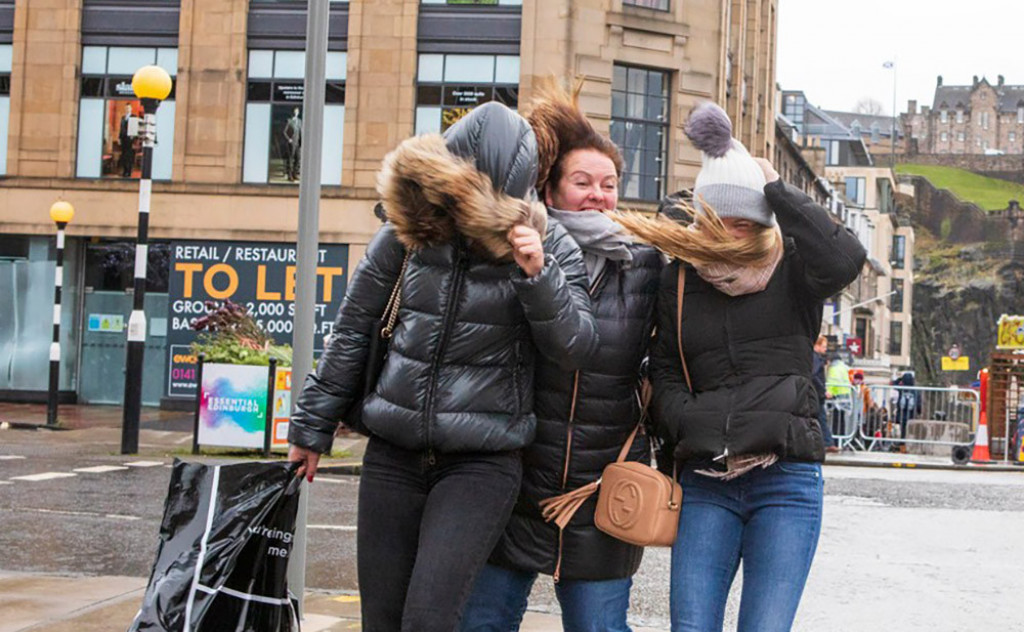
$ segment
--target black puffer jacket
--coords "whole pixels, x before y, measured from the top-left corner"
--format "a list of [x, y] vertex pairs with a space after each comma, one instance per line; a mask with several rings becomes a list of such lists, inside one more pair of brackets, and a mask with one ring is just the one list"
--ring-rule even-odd
[[855, 280], [867, 255], [854, 234], [832, 220], [826, 211], [797, 189], [778, 181], [766, 185], [765, 193], [786, 239], [785, 253], [765, 291], [733, 298], [717, 290], [687, 265], [682, 327], [684, 353], [696, 395], [689, 392], [684, 381], [677, 346], [676, 306], [678, 262], [663, 271], [658, 312], [658, 332], [651, 354], [651, 373], [654, 389], [651, 416], [678, 463], [705, 462], [726, 453], [734, 455], [772, 452], [787, 460], [822, 461], [824, 449], [818, 418], [817, 400], [811, 379], [813, 344], [820, 331], [823, 301]]
[[[561, 555], [560, 577], [568, 579], [598, 580], [628, 577], [637, 571], [643, 550], [604, 534], [593, 525], [596, 495], [584, 503], [564, 530], [560, 547], [558, 526], [544, 521], [538, 507], [539, 500], [571, 491], [599, 479], [605, 465], [614, 461], [640, 416], [637, 393], [641, 360], [645, 357], [652, 331], [659, 274], [663, 266], [661, 255], [648, 246], [631, 246], [633, 261], [625, 266], [609, 261], [592, 288], [592, 306], [602, 344], [597, 356], [582, 372], [569, 372], [545, 360], [538, 364], [535, 399], [539, 425], [536, 440], [524, 451], [524, 477], [520, 496], [512, 518], [490, 560], [493, 564], [519, 570], [553, 574]], [[647, 435], [638, 434], [628, 459], [648, 462], [650, 449]], [[578, 385], [574, 403], [574, 386]]]
[[[544, 206], [522, 201], [531, 192], [536, 173], [536, 149], [532, 131], [522, 118], [496, 104], [479, 108], [450, 129], [444, 140], [435, 135], [408, 139], [386, 159], [379, 184], [389, 221], [369, 243], [366, 255], [352, 276], [327, 349], [304, 386], [289, 428], [289, 442], [321, 452], [329, 451], [336, 428], [360, 397], [360, 383], [374, 326], [383, 313], [408, 246], [413, 251], [404, 278], [399, 321], [376, 391], [365, 400], [361, 420], [372, 433], [404, 449], [449, 452], [512, 450], [526, 446], [534, 436], [533, 374], [536, 351], [567, 369], [583, 365], [595, 354], [598, 338], [588, 299], [586, 272], [579, 248], [560, 224], [548, 222], [544, 269], [534, 278], [526, 278], [515, 264], [495, 261], [509, 256], [506, 230], [525, 219], [543, 227]], [[476, 157], [475, 164], [455, 158], [452, 154]]]

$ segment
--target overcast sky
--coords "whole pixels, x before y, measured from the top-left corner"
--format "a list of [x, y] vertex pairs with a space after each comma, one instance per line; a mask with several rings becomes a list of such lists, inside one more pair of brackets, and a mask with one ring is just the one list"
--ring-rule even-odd
[[945, 85], [970, 85], [973, 75], [986, 76], [993, 85], [1001, 73], [1008, 84], [1024, 85], [1024, 0], [779, 0], [777, 80], [783, 90], [804, 90], [810, 103], [831, 110], [852, 111], [859, 100], [868, 96], [882, 103], [886, 116], [891, 114], [893, 99], [893, 71], [882, 67], [887, 60], [896, 61], [896, 103], [898, 112], [905, 112], [908, 99], [916, 99], [919, 105], [932, 105], [937, 75], [942, 75]]

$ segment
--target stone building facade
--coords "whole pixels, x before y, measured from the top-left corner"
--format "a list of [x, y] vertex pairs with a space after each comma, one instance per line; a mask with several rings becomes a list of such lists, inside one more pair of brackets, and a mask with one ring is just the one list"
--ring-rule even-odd
[[938, 77], [932, 105], [918, 108], [917, 101], [908, 101], [908, 111], [900, 116], [909, 138], [907, 154], [959, 154], [1024, 155], [1024, 85], [1010, 85], [1005, 83], [1005, 79], [1001, 74], [994, 85], [985, 78], [974, 77], [971, 85], [944, 85], [942, 76]]
[[[120, 395], [84, 393], [80, 380], [101, 357], [117, 358], [119, 335], [96, 339], [105, 329], [89, 330], [91, 315], [112, 315], [130, 305], [131, 246], [137, 226], [139, 154], [129, 123], [139, 114], [129, 83], [138, 66], [156, 63], [173, 75], [174, 92], [159, 108], [150, 224], [153, 315], [174, 324], [175, 244], [265, 244], [286, 247], [296, 236], [300, 142], [290, 130], [301, 129], [306, 2], [291, 0], [0, 0], [0, 266], [25, 264], [32, 272], [8, 291], [48, 294], [40, 280], [53, 277], [52, 226], [46, 211], [60, 197], [74, 204], [77, 213], [68, 230], [65, 295], [69, 297], [62, 389], [79, 400], [116, 403]], [[582, 105], [598, 126], [622, 146], [627, 161], [621, 193], [624, 206], [653, 209], [662, 195], [690, 186], [700, 166], [700, 155], [684, 138], [682, 126], [690, 110], [703, 99], [721, 102], [734, 119], [737, 135], [757, 156], [774, 155], [776, 0], [496, 0], [469, 5], [441, 0], [331, 0], [330, 11], [320, 224], [320, 243], [345, 248], [346, 271], [357, 263], [380, 223], [374, 215], [376, 173], [385, 154], [413, 133], [441, 131], [478, 103], [495, 99], [517, 107], [526, 105], [540, 79], [582, 77]], [[0, 308], [0, 338], [23, 340], [18, 349], [0, 348], [0, 362], [45, 370], [46, 358], [24, 355], [45, 328], [5, 332], [2, 322], [32, 323], [46, 306], [42, 298], [36, 303]], [[170, 360], [149, 365], [149, 358], [172, 357], [157, 328], [147, 355], [147, 403], [166, 398]], [[0, 381], [0, 397], [34, 397], [39, 384], [32, 369], [23, 378]], [[95, 355], [112, 344], [114, 356]]]

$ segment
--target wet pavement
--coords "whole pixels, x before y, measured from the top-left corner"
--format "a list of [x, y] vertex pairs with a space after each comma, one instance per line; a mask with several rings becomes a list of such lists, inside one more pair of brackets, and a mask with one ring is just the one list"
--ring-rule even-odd
[[[1024, 550], [1016, 544], [1024, 515], [1024, 472], [851, 467], [826, 465], [825, 521], [819, 550], [794, 631], [817, 631], [1002, 629], [1016, 614]], [[86, 594], [89, 583], [112, 577], [110, 595], [85, 609], [90, 612], [113, 608], [119, 625], [103, 627], [44, 627], [47, 631], [124, 629], [138, 605], [142, 592], [125, 595], [124, 586], [140, 592], [153, 562], [172, 459], [190, 458], [191, 434], [177, 429], [188, 414], [145, 413], [139, 455], [120, 456], [120, 409], [74, 411], [73, 429], [62, 431], [10, 429], [10, 421], [38, 418], [39, 409], [0, 406], [0, 424], [8, 422], [8, 429], [0, 429], [0, 595], [8, 595], [3, 583], [12, 573], [33, 585], [53, 577], [72, 583], [66, 594]], [[327, 617], [324, 629], [348, 629], [357, 624], [358, 588], [355, 571], [356, 476], [320, 475], [310, 491], [307, 579], [311, 602], [324, 606], [310, 612]], [[669, 550], [649, 548], [633, 584], [631, 623], [667, 630]], [[531, 615], [542, 629], [557, 630], [557, 605], [550, 579], [540, 579], [531, 598]], [[356, 471], [364, 442], [341, 438], [337, 444], [351, 453], [327, 462], [336, 471]], [[734, 626], [741, 580], [737, 581], [727, 609], [727, 629]], [[205, 462], [222, 462], [246, 457], [222, 455], [197, 457]], [[0, 620], [0, 632], [19, 630], [9, 619]], [[42, 589], [21, 586], [28, 601]], [[10, 604], [0, 597], [0, 611], [8, 612]]]

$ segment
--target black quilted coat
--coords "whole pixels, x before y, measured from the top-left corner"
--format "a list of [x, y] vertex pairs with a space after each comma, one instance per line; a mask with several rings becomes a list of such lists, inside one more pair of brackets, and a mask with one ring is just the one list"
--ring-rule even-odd
[[[544, 521], [538, 507], [539, 500], [571, 491], [600, 478], [604, 466], [614, 461], [640, 416], [637, 394], [641, 361], [645, 356], [651, 337], [662, 257], [652, 247], [632, 245], [633, 261], [624, 265], [609, 261], [593, 285], [591, 299], [601, 341], [599, 353], [581, 372], [568, 372], [551, 362], [542, 361], [538, 364], [535, 401], [538, 420], [537, 440], [524, 451], [524, 476], [520, 496], [511, 519], [489, 562], [517, 570], [553, 574], [561, 558], [560, 577], [577, 580], [602, 580], [632, 576], [640, 564], [643, 549], [608, 536], [593, 526], [596, 494], [583, 504], [565, 529], [560, 543], [558, 526]], [[649, 462], [650, 449], [647, 435], [638, 434], [628, 459]]]
[[733, 298], [719, 291], [687, 265], [682, 325], [683, 348], [695, 394], [689, 392], [684, 381], [677, 346], [676, 306], [678, 262], [666, 267], [662, 275], [656, 338], [651, 354], [651, 374], [654, 390], [651, 416], [677, 463], [706, 462], [722, 455], [775, 453], [784, 460], [823, 461], [824, 449], [818, 418], [817, 399], [811, 377], [813, 344], [820, 331], [823, 300], [840, 292], [859, 275], [867, 254], [854, 234], [832, 220], [826, 211], [800, 191], [778, 180], [765, 186], [765, 193], [786, 239], [785, 254], [765, 290]]
[[[528, 279], [509, 258], [506, 230], [523, 218], [536, 225], [545, 208], [524, 201], [531, 193], [536, 175], [536, 147], [532, 131], [523, 119], [496, 104], [476, 109], [442, 138], [432, 135], [408, 139], [385, 162], [378, 185], [389, 220], [370, 242], [365, 257], [352, 275], [326, 351], [304, 386], [289, 427], [289, 442], [323, 453], [330, 449], [334, 432], [361, 396], [361, 379], [375, 322], [381, 317], [408, 247], [412, 252], [404, 278], [399, 320], [376, 390], [365, 400], [361, 420], [374, 435], [405, 449], [442, 452], [501, 451], [522, 448], [533, 439], [536, 423], [534, 408], [534, 366], [537, 353], [568, 370], [586, 363], [597, 350], [598, 338], [588, 299], [586, 271], [579, 248], [560, 224], [548, 222], [543, 271]], [[456, 156], [474, 157], [473, 164]]]

